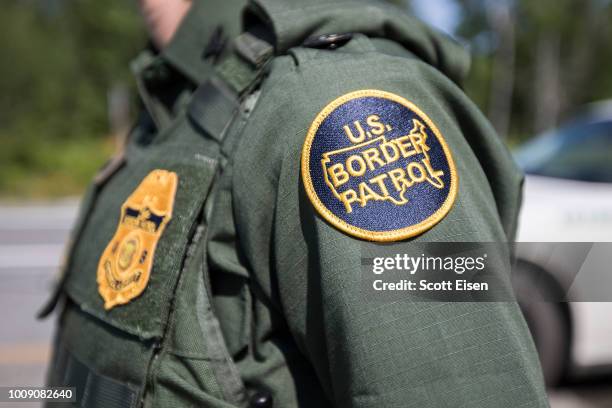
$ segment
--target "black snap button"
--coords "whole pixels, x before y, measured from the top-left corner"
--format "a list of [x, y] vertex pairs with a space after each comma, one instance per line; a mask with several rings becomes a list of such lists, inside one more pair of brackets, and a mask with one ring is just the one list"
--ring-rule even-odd
[[329, 34], [314, 36], [309, 37], [304, 41], [303, 46], [310, 48], [326, 49], [335, 49], [343, 45], [353, 38], [353, 33], [341, 33], [339, 34]]
[[263, 391], [259, 391], [252, 396], [250, 400], [250, 408], [273, 408], [273, 400], [271, 395], [267, 392]]
[[145, 69], [143, 73], [143, 79], [149, 86], [154, 87], [158, 87], [164, 85], [170, 78], [172, 74], [170, 68], [166, 65], [162, 63], [154, 63], [153, 65]]
[[170, 78], [171, 74], [170, 68], [166, 65], [165, 64], [161, 64], [157, 67], [156, 71], [156, 75], [159, 81], [163, 82], [166, 81]]

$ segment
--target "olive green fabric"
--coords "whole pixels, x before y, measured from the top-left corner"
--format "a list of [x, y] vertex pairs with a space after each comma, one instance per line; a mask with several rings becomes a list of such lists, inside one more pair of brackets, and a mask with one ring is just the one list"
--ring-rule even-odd
[[[426, 112], [443, 134], [456, 161], [460, 181], [457, 201], [448, 215], [432, 229], [418, 237], [417, 241], [463, 241], [504, 242], [513, 236], [521, 176], [484, 118], [462, 92], [435, 68], [417, 59], [388, 56], [376, 52], [350, 53], [294, 49], [290, 58], [277, 58], [237, 152], [232, 171], [235, 221], [241, 254], [260, 294], [261, 304], [256, 306], [257, 325], [251, 339], [254, 349], [273, 361], [282, 355], [293, 361], [293, 380], [286, 378], [272, 385], [262, 369], [252, 379], [279, 392], [280, 406], [292, 406], [292, 401], [283, 400], [287, 387], [293, 387], [303, 406], [314, 406], [310, 365], [314, 368], [323, 396], [336, 407], [486, 407], [547, 406], [539, 365], [532, 341], [516, 303], [433, 304], [406, 301], [382, 305], [364, 302], [360, 287], [361, 247], [364, 243], [341, 232], [320, 218], [304, 193], [300, 178], [300, 155], [307, 128], [320, 109], [336, 97], [357, 89], [378, 89], [404, 96]], [[219, 314], [222, 324], [232, 325], [232, 317]], [[253, 365], [247, 358], [239, 367]], [[288, 329], [293, 339], [286, 341]]]
[[454, 81], [460, 82], [468, 72], [470, 60], [468, 55], [461, 46], [439, 31], [433, 30], [417, 19], [409, 15], [404, 11], [382, 0], [363, 1], [355, 0], [338, 1], [318, 0], [307, 1], [295, 0], [282, 1], [274, 0], [253, 0], [249, 10], [265, 21], [271, 22], [275, 37], [275, 45], [278, 53], [283, 54], [293, 47], [303, 42], [307, 37], [324, 34], [353, 32], [360, 33], [372, 38], [386, 38], [394, 41], [416, 55], [425, 62], [437, 68]]
[[[207, 228], [202, 219], [202, 211], [217, 171], [219, 154], [219, 141], [187, 116], [186, 108], [193, 90], [213, 73], [214, 61], [204, 57], [200, 45], [209, 38], [192, 35], [192, 31], [183, 28], [173, 40], [172, 46], [191, 56], [182, 60], [172, 55], [172, 48], [162, 55], [154, 55], [146, 49], [133, 64], [145, 107], [154, 109], [141, 113], [138, 123], [131, 133], [120, 166], [114, 171], [101, 170], [106, 176], [93, 184], [80, 210], [84, 228], [79, 228], [76, 242], [71, 252], [60, 288], [66, 296], [58, 327], [55, 356], [49, 372], [48, 384], [66, 386], [66, 367], [60, 359], [60, 350], [66, 350], [72, 360], [78, 361], [92, 373], [91, 378], [108, 378], [125, 384], [128, 389], [135, 390], [138, 400], [146, 406], [190, 405], [227, 407], [244, 405], [246, 394], [238, 374], [230, 385], [226, 374], [231, 366], [219, 326], [210, 308], [207, 292], [203, 291], [202, 256], [195, 251], [193, 241], [199, 239], [195, 232]], [[177, 172], [179, 179], [173, 216], [158, 245], [147, 289], [136, 301], [106, 311], [97, 290], [96, 275], [98, 259], [117, 227], [122, 204], [147, 174], [156, 167]], [[183, 24], [193, 27], [204, 13], [214, 22], [214, 5], [199, 0]], [[216, 21], [225, 24], [225, 36], [234, 37], [239, 33], [237, 17], [233, 24]], [[238, 16], [242, 1], [225, 1], [226, 11]], [[191, 73], [181, 69], [193, 65], [194, 59], [201, 59], [197, 68]], [[163, 128], [155, 119], [160, 113], [165, 115]], [[160, 72], [173, 72], [171, 76], [159, 76]], [[186, 304], [190, 306], [188, 313], [182, 313]], [[210, 338], [218, 338], [216, 343], [211, 343]], [[176, 298], [177, 287], [182, 295]], [[186, 326], [191, 330], [186, 333], [182, 331]], [[196, 326], [192, 322], [206, 322]]]
[[[168, 122], [160, 129], [151, 124], [156, 113], [150, 106], [130, 138], [126, 167], [114, 174], [97, 196], [82, 237], [75, 247], [65, 291], [69, 299], [60, 324], [59, 337], [79, 360], [97, 372], [139, 388], [143, 406], [244, 406], [249, 396], [269, 393], [275, 407], [548, 407], [536, 351], [516, 302], [454, 303], [405, 301], [384, 303], [366, 302], [360, 289], [361, 253], [369, 244], [341, 232], [318, 216], [304, 191], [300, 174], [300, 157], [307, 130], [320, 109], [339, 96], [360, 89], [379, 89], [407, 98], [425, 112], [442, 133], [452, 153], [460, 179], [457, 200], [448, 215], [433, 228], [408, 242], [506, 242], [514, 239], [522, 176], [492, 128], [459, 87], [470, 61], [460, 46], [394, 7], [379, 2], [341, 1], [260, 0], [249, 3], [246, 25], [256, 20], [270, 27], [277, 56], [266, 67], [266, 76], [258, 89], [243, 100], [238, 114], [222, 136], [208, 134], [202, 118], [190, 118], [183, 112], [193, 88], [212, 73], [197, 75], [190, 72], [193, 48], [173, 45], [171, 56], [150, 57], [137, 71], [140, 75], [162, 58], [181, 72], [192, 83], [170, 97], [150, 88], [142, 95], [166, 110]], [[95, 287], [95, 262], [115, 228], [120, 206], [145, 169], [159, 167], [178, 170], [185, 180], [174, 218], [160, 242], [150, 285], [142, 296], [105, 313]], [[354, 32], [353, 38], [337, 50], [304, 48], [299, 44], [311, 34]], [[198, 19], [192, 14], [181, 34], [198, 31]], [[206, 15], [206, 24], [215, 22], [215, 13]]]
[[[288, 48], [289, 56], [275, 59], [261, 95], [222, 183], [227, 185], [226, 197], [218, 201], [209, 250], [214, 272], [212, 286], [218, 288], [217, 313], [246, 381], [271, 390], [278, 406], [405, 407], [484, 407], [547, 406], [537, 355], [516, 303], [444, 304], [397, 302], [381, 306], [363, 302], [359, 282], [362, 242], [339, 231], [318, 216], [303, 190], [300, 177], [300, 154], [307, 130], [317, 113], [333, 99], [357, 89], [378, 89], [395, 93], [415, 103], [433, 120], [449, 144], [460, 178], [458, 200], [447, 217], [415, 241], [512, 241], [520, 199], [521, 175], [488, 122], [450, 78], [457, 80], [464, 74], [467, 58], [456, 45], [391, 8], [370, 6], [365, 9], [344, 4], [311, 4], [301, 7], [295, 2], [260, 2], [255, 12], [274, 15], [278, 49]], [[290, 48], [284, 42], [299, 41], [311, 33], [364, 32], [379, 39], [371, 40], [359, 35], [337, 51]], [[242, 318], [235, 319], [244, 300], [237, 298], [240, 277], [246, 274], [256, 298], [252, 313], [251, 333], [244, 335]], [[391, 40], [405, 49], [403, 58], [397, 48], [388, 44]], [[230, 254], [235, 239], [239, 244], [234, 254]], [[233, 218], [234, 227], [228, 227], [226, 220]]]
[[241, 32], [240, 14], [247, 0], [194, 0], [191, 7], [167, 47], [159, 53], [152, 49], [145, 49], [131, 64], [143, 105], [146, 109], [144, 113], [160, 131], [164, 130], [179, 113], [184, 109], [196, 87], [209, 79], [214, 73], [217, 62], [230, 54], [229, 42]]
[[[181, 23], [176, 33], [166, 48], [162, 51], [161, 56], [173, 66], [188, 77], [191, 81], [197, 84], [203, 83], [212, 74], [214, 61], [227, 55], [230, 49], [227, 45], [233, 38], [239, 34], [241, 23], [240, 13], [242, 7], [246, 4], [246, 0], [192, 0], [192, 5], [189, 12]], [[218, 55], [207, 56], [211, 43], [216, 39], [219, 45], [224, 45]]]

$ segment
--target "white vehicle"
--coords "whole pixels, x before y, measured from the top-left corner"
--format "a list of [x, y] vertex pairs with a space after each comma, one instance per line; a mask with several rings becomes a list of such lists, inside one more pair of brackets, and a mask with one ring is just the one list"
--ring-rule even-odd
[[548, 385], [558, 384], [563, 378], [579, 376], [588, 373], [608, 371], [612, 366], [612, 302], [612, 274], [612, 103], [598, 105], [577, 120], [555, 131], [547, 133], [520, 147], [516, 153], [516, 158], [527, 174], [517, 240], [517, 267], [513, 276], [518, 299], [536, 343]]

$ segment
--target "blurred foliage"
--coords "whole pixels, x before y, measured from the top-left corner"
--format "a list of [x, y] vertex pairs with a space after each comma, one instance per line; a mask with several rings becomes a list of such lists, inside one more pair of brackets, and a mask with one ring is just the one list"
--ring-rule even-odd
[[[0, 21], [3, 32], [0, 41], [3, 62], [0, 66], [0, 196], [45, 197], [79, 193], [95, 171], [112, 153], [114, 143], [109, 127], [107, 94], [118, 83], [129, 87], [135, 96], [128, 63], [145, 42], [143, 27], [134, 0], [4, 0]], [[456, 35], [466, 40], [473, 54], [472, 70], [465, 87], [467, 93], [489, 117], [502, 136], [515, 143], [554, 125], [574, 114], [582, 104], [612, 97], [612, 24], [612, 0], [452, 0], [461, 7]], [[407, 4], [407, 0], [396, 0], [397, 4]]]
[[[612, 1], [606, 0], [456, 0], [462, 10], [459, 27], [456, 34], [467, 41], [473, 54], [473, 67], [466, 86], [466, 91], [489, 117], [495, 127], [500, 105], [507, 110], [510, 125], [501, 132], [506, 133], [511, 142], [515, 143], [554, 126], [576, 114], [584, 104], [612, 97], [612, 24]], [[497, 103], [497, 112], [493, 99], [501, 99], [495, 92], [495, 83], [511, 84], [511, 89], [504, 97], [510, 98], [507, 108]], [[508, 21], [498, 18], [506, 13]], [[503, 68], [496, 71], [496, 63]]]
[[78, 193], [113, 151], [113, 142], [109, 130], [107, 110], [107, 92], [114, 83], [132, 84], [128, 67], [129, 61], [144, 43], [143, 31], [135, 3], [124, 0], [37, 0], [4, 0], [0, 20], [3, 31], [0, 41], [3, 62], [0, 66], [0, 194], [4, 196], [54, 196]]

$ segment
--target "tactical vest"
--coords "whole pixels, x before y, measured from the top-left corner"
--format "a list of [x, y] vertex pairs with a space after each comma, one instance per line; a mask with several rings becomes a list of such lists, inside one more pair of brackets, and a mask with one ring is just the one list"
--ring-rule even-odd
[[[54, 296], [40, 315], [47, 316], [59, 300], [65, 300], [55, 341], [55, 351], [49, 372], [49, 385], [76, 387], [77, 406], [108, 408], [190, 406], [195, 402], [200, 406], [228, 407], [267, 406], [267, 400], [247, 391], [227, 349], [212, 304], [206, 252], [207, 226], [211, 216], [215, 182], [257, 100], [257, 88], [266, 64], [273, 55], [272, 45], [246, 31], [235, 40], [231, 54], [216, 65], [216, 73], [195, 91], [185, 111], [158, 134], [141, 125], [132, 132], [123, 154], [112, 160], [97, 176], [83, 199], [66, 266]], [[138, 144], [138, 140], [150, 140], [146, 145]], [[102, 298], [104, 287], [110, 296]]]
[[[291, 47], [327, 48], [342, 47], [341, 52], [373, 52], [384, 45], [387, 54], [419, 59], [447, 73], [462, 73], [463, 58], [442, 58], [445, 43], [423, 35], [400, 16], [372, 13], [364, 19], [364, 9], [341, 2], [332, 7], [322, 0], [318, 11], [311, 7], [309, 14], [296, 8], [287, 13], [285, 0], [256, 0], [252, 6], [276, 4], [276, 12], [267, 14], [266, 26], [274, 30], [250, 29], [233, 41], [231, 52], [215, 65], [215, 73], [194, 92], [185, 110], [159, 131], [140, 125], [132, 133], [123, 155], [115, 159], [99, 174], [85, 196], [67, 264], [55, 295], [42, 314], [49, 314], [59, 300], [64, 300], [49, 378], [49, 385], [77, 387], [78, 406], [112, 408], [188, 406], [225, 407], [270, 406], [270, 399], [262, 398], [243, 381], [229, 352], [230, 335], [224, 340], [219, 317], [232, 316], [222, 307], [214, 308], [209, 267], [208, 241], [213, 241], [216, 230], [208, 227], [222, 206], [213, 209], [216, 197], [223, 201], [229, 165], [260, 93], [266, 95], [265, 73], [275, 57], [288, 54], [297, 62], [303, 49], [290, 51]], [[246, 309], [258, 299], [255, 286], [244, 291]], [[276, 376], [291, 375], [288, 362], [285, 367], [274, 366]], [[330, 396], [315, 389], [311, 401], [321, 401]], [[309, 372], [313, 383], [326, 381]], [[293, 391], [290, 377], [287, 381], [288, 395]], [[398, 37], [404, 37], [404, 48], [399, 43]], [[319, 53], [308, 49], [308, 56]]]

